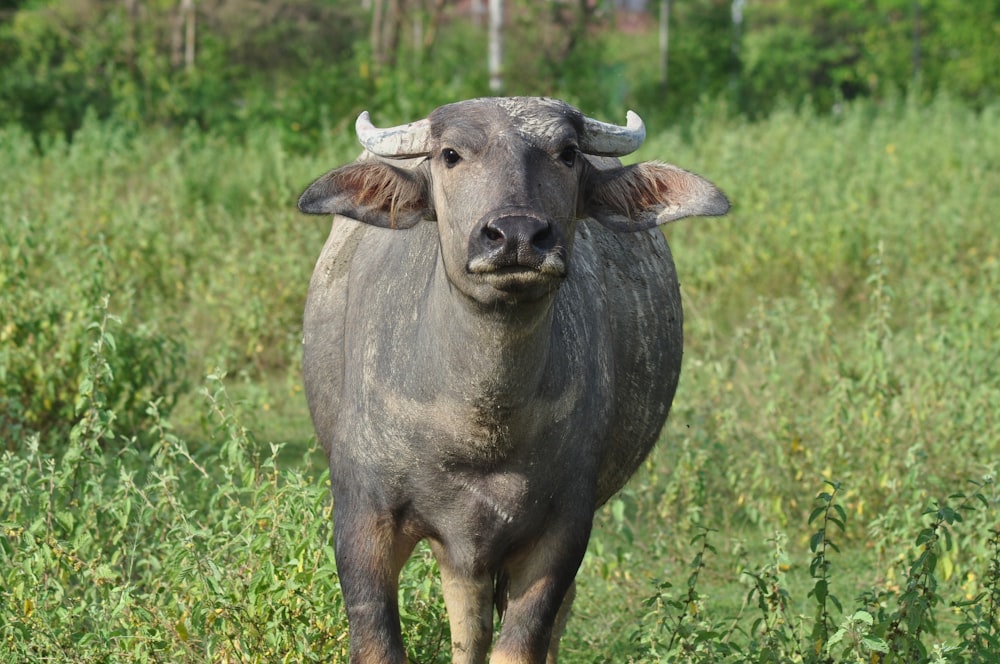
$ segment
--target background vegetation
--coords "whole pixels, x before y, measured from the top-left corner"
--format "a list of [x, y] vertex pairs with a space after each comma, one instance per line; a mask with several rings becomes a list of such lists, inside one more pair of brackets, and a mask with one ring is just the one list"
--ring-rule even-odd
[[[316, 139], [366, 108], [387, 121], [410, 120], [450, 100], [489, 94], [486, 58], [485, 0], [1, 0], [0, 5], [0, 124], [19, 123], [36, 137], [57, 131], [70, 136], [89, 113], [129, 125], [195, 126], [236, 136], [265, 123], [281, 129], [285, 143], [310, 150]], [[676, 0], [668, 3], [668, 68], [661, 72], [657, 24], [662, 1], [506, 0], [505, 93], [559, 95], [607, 119], [622, 116], [625, 106], [639, 108], [654, 127], [687, 118], [706, 100], [724, 104], [730, 112], [758, 118], [782, 103], [828, 111], [853, 98], [884, 100], [902, 93], [926, 101], [942, 90], [978, 109], [998, 95], [1000, 4], [955, 0], [817, 0], [806, 3], [783, 0]]]
[[[1000, 249], [1000, 106], [996, 101], [996, 7], [942, 2], [813, 3], [749, 2], [735, 53], [730, 2], [672, 3], [671, 71], [665, 92], [656, 64], [655, 16], [614, 13], [605, 5], [514, 4], [507, 27], [539, 46], [508, 52], [508, 91], [553, 94], [578, 103], [590, 114], [613, 120], [631, 105], [646, 118], [651, 135], [635, 159], [664, 159], [704, 173], [725, 188], [735, 205], [727, 218], [685, 220], [666, 228], [678, 264], [687, 315], [686, 367], [662, 442], [633, 482], [599, 514], [562, 655], [567, 662], [991, 662], [1000, 647], [1000, 521], [997, 517]], [[0, 41], [0, 661], [345, 661], [346, 627], [332, 556], [328, 489], [299, 386], [300, 318], [306, 286], [329, 225], [295, 213], [294, 198], [317, 174], [357, 154], [349, 123], [363, 106], [388, 122], [422, 115], [439, 102], [486, 92], [481, 27], [450, 3], [423, 4], [422, 39], [409, 29], [375, 57], [369, 17], [359, 2], [198, 2], [199, 47], [192, 67], [172, 43], [179, 2], [5, 2]], [[433, 564], [421, 549], [404, 576], [404, 621], [413, 662], [446, 662], [448, 637]], [[418, 5], [399, 2], [399, 24], [413, 27]], [[554, 28], [568, 21], [582, 32], [575, 42]], [[920, 58], [914, 61], [913, 17], [919, 16]]]

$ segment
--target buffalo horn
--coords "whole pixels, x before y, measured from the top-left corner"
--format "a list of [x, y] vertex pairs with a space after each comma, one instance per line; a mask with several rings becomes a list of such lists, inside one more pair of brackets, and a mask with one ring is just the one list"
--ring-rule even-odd
[[401, 159], [425, 156], [429, 153], [430, 124], [429, 120], [425, 119], [399, 126], [378, 129], [372, 124], [368, 111], [363, 111], [356, 121], [356, 133], [361, 144], [371, 153], [380, 157]]
[[598, 121], [588, 117], [584, 117], [584, 131], [581, 140], [580, 151], [586, 154], [597, 156], [618, 157], [631, 153], [641, 146], [645, 138], [645, 128], [642, 119], [634, 112], [630, 110], [627, 114], [627, 123], [625, 127]]

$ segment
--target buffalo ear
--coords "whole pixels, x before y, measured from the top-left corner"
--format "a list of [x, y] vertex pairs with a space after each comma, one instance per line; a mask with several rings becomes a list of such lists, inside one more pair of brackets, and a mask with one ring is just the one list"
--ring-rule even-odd
[[340, 214], [363, 222], [382, 227], [395, 229], [412, 227], [422, 219], [433, 217], [426, 177], [420, 169], [399, 168], [383, 162], [372, 160], [354, 163], [332, 170], [312, 183], [298, 200], [298, 209], [308, 214]]
[[656, 162], [646, 162], [628, 166], [592, 171], [584, 195], [584, 214], [595, 219], [607, 227], [619, 231], [639, 231], [689, 216], [718, 216], [726, 213], [730, 206], [728, 199], [714, 184], [695, 174], [672, 165]]

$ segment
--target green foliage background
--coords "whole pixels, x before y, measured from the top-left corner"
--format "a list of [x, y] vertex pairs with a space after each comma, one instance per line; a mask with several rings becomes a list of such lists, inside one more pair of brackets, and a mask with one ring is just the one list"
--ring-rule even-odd
[[[446, 101], [489, 94], [486, 71], [486, 28], [469, 14], [467, 3], [403, 0], [389, 4], [400, 17], [397, 43], [384, 65], [374, 56], [370, 36], [371, 6], [386, 3], [327, 0], [197, 0], [195, 54], [190, 66], [182, 60], [183, 15], [178, 0], [7, 0], [0, 5], [0, 124], [19, 123], [37, 137], [54, 132], [72, 135], [88, 113], [132, 125], [196, 126], [238, 135], [262, 123], [273, 124], [307, 149], [323, 134], [366, 107], [391, 122], [418, 117]], [[998, 96], [1000, 4], [954, 0], [821, 0], [805, 3], [786, 0], [689, 0], [671, 3], [668, 81], [660, 80], [655, 22], [659, 1], [645, 3], [648, 13], [621, 14], [613, 2], [579, 3], [507, 1], [506, 94], [545, 94], [567, 98], [596, 116], [621, 117], [626, 106], [638, 108], [657, 125], [687, 117], [707, 99], [724, 102], [729, 112], [759, 118], [783, 102], [827, 112], [843, 101], [858, 98], [885, 100], [902, 93], [925, 101], [942, 91], [979, 109]], [[742, 22], [733, 23], [733, 10], [742, 4]]]
[[[686, 358], [678, 395], [660, 445], [631, 484], [599, 513], [562, 654], [566, 662], [991, 662], [1000, 647], [1000, 525], [995, 479], [1000, 458], [1000, 335], [996, 326], [1000, 288], [1000, 108], [996, 101], [995, 7], [952, 2], [788, 3], [749, 3], [739, 59], [732, 59], [728, 2], [674, 3], [674, 56], [666, 106], [650, 49], [656, 35], [593, 28], [573, 49], [545, 30], [545, 12], [522, 15], [523, 29], [552, 55], [536, 63], [527, 49], [511, 54], [510, 92], [557, 94], [608, 120], [632, 106], [647, 120], [649, 139], [634, 159], [663, 159], [708, 175], [735, 204], [726, 218], [685, 220], [666, 228], [681, 276], [686, 315]], [[163, 45], [175, 2], [146, 2], [131, 59], [122, 53], [122, 4], [78, 1], [0, 4], [0, 661], [346, 661], [346, 627], [330, 545], [330, 503], [323, 458], [316, 450], [299, 382], [300, 318], [307, 281], [329, 223], [297, 214], [294, 198], [316, 175], [357, 155], [349, 124], [363, 106], [389, 121], [414, 119], [439, 103], [485, 91], [480, 30], [455, 18], [418, 60], [402, 46], [398, 66], [372, 72], [359, 5], [330, 2], [239, 3], [239, 17], [216, 13], [194, 71], [174, 68]], [[412, 662], [449, 661], [447, 629], [432, 559], [420, 549], [403, 576], [403, 621]], [[917, 5], [925, 22], [920, 79], [914, 81], [907, 18]], [[241, 42], [227, 21], [256, 27], [252, 43]]]

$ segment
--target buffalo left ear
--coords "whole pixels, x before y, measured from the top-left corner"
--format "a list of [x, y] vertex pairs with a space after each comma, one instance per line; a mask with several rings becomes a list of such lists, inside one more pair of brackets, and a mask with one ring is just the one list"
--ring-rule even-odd
[[714, 184], [695, 174], [672, 165], [656, 162], [646, 162], [628, 166], [592, 171], [584, 196], [584, 215], [592, 217], [610, 229], [620, 231], [639, 231], [689, 216], [717, 216], [725, 214], [731, 208], [728, 199]]

